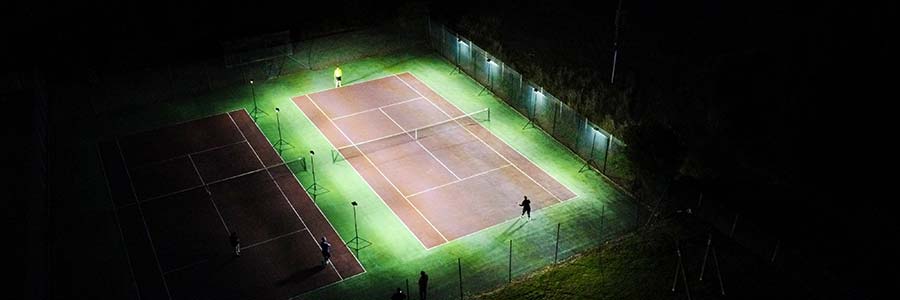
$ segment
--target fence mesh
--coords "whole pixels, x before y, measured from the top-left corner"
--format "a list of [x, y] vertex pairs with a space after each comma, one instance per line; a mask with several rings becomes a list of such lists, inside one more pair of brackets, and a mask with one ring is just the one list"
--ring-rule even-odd
[[469, 40], [451, 31], [441, 24], [429, 23], [429, 44], [449, 61], [478, 82], [524, 116], [533, 124], [542, 129], [602, 173], [624, 187], [630, 187], [634, 177], [631, 164], [626, 157], [627, 146], [617, 138], [597, 127], [562, 101], [540, 87], [530, 82], [519, 73], [477, 46]]

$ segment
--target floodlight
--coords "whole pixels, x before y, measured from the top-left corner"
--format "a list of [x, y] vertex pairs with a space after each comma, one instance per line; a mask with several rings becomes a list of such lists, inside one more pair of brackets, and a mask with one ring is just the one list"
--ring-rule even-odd
[[352, 206], [356, 206], [359, 204], [357, 202], [353, 201], [351, 203]]
[[315, 155], [314, 151], [312, 150], [309, 151], [310, 155]]

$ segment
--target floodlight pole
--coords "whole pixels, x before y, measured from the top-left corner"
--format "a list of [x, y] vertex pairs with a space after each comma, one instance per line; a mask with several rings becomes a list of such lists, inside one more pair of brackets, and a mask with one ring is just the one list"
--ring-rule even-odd
[[487, 68], [486, 74], [489, 80], [489, 87], [487, 86], [483, 87], [483, 88], [479, 93], [479, 95], [486, 91], [493, 93], [493, 88], [491, 72], [492, 70], [492, 64], [494, 64], [491, 58], [487, 58], [486, 60]]
[[315, 164], [314, 162], [315, 152], [312, 150], [309, 151], [310, 157], [311, 172], [312, 174], [313, 180], [313, 184], [309, 187], [306, 189], [308, 193], [311, 189], [312, 190], [312, 194], [314, 201], [318, 193], [318, 189], [322, 188], [324, 191], [324, 188], [320, 186], [317, 182], [315, 170]]
[[[359, 244], [361, 240], [367, 243], [371, 244], [372, 243], [368, 241], [359, 237], [358, 232], [357, 213], [356, 208], [358, 204], [356, 201], [352, 201], [351, 204], [353, 208], [354, 228], [354, 238], [350, 240], [350, 243], [355, 243], [355, 247], [351, 247], [352, 249], [356, 251], [356, 254], [358, 257], [360, 248]], [[348, 245], [349, 247], [349, 242]]]
[[455, 60], [456, 67], [452, 70], [450, 74], [452, 74], [455, 72], [462, 73], [460, 66], [459, 59], [460, 44], [464, 44], [461, 38], [460, 38], [457, 33], [456, 51], [455, 56], [456, 62]]
[[619, 0], [616, 12], [614, 24], [615, 28], [614, 39], [614, 54], [612, 68], [610, 84], [614, 84], [616, 64], [617, 64], [618, 44], [619, 37], [620, 21], [620, 15], [622, 3], [622, 0]]
[[261, 113], [267, 116], [268, 114], [262, 110], [259, 109], [255, 95], [255, 91], [254, 82], [251, 78], [249, 81], [251, 89], [251, 93], [252, 97], [253, 105], [254, 106], [250, 114], [254, 120], [255, 123], [258, 118], [258, 115]]
[[277, 106], [275, 109], [276, 119], [276, 121], [278, 133], [278, 140], [275, 142], [273, 146], [277, 149], [278, 149], [279, 155], [281, 155], [283, 151], [284, 146], [288, 146], [293, 147], [291, 144], [282, 138], [282, 131], [280, 125], [280, 119], [279, 114], [280, 110]]
[[314, 162], [314, 158], [315, 154], [313, 150], [310, 150], [310, 153], [311, 171], [313, 179], [313, 185], [310, 187], [313, 188], [314, 193], [313, 194], [315, 195], [317, 191], [317, 183], [315, 169]]
[[591, 148], [589, 154], [589, 158], [585, 163], [579, 170], [579, 173], [589, 168], [590, 164], [594, 161], [594, 157], [593, 152], [594, 154], [596, 136], [599, 129], [595, 127], [591, 127], [592, 131]]
[[357, 204], [354, 200], [353, 202], [351, 202], [353, 208], [354, 224], [355, 237], [354, 238], [356, 245], [355, 250], [357, 251], [357, 255], [358, 257], [359, 243], [358, 228], [357, 221], [357, 217], [356, 208]]

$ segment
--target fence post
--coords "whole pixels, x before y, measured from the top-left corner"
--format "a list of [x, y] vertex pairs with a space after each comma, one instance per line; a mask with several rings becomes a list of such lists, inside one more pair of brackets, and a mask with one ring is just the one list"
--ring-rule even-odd
[[719, 263], [717, 257], [717, 252], [715, 248], [712, 249], [713, 253], [713, 256], [716, 268], [717, 274], [719, 280], [720, 286], [721, 295], [724, 296], [726, 295], [725, 292], [723, 280], [721, 275]]
[[561, 223], [558, 223], [557, 229], [556, 240], [555, 255], [554, 259], [554, 263], [557, 263], [558, 261], [559, 240], [560, 235], [560, 231]]
[[778, 240], [775, 247], [770, 263], [774, 263], [777, 255], [778, 251], [779, 250], [781, 241], [779, 240]]
[[708, 239], [706, 248], [704, 256], [700, 274], [699, 281], [703, 281], [703, 279], [705, 271], [705, 267], [706, 265], [709, 252], [711, 243], [711, 234], [710, 234]]
[[556, 104], [556, 110], [553, 115], [552, 127], [551, 131], [555, 139], [558, 116], [561, 110], [562, 102], [558, 98], [554, 97]]
[[733, 223], [733, 225], [730, 232], [730, 237], [734, 238], [734, 234], [736, 229], [736, 225], [739, 218], [740, 214], [736, 214]]
[[612, 144], [614, 138], [610, 133], [607, 137], [606, 150], [605, 149], [603, 168], [602, 174], [608, 175], [607, 170], [607, 163], [609, 159], [610, 155], [611, 144]]
[[700, 193], [696, 209], [699, 210], [700, 206], [701, 208], [703, 197], [703, 192], [700, 192]]
[[460, 299], [462, 300], [463, 298], [463, 290], [462, 281], [461, 264], [461, 260], [462, 259], [458, 258], [458, 265], [459, 283], [459, 291]]
[[509, 243], [509, 259], [508, 278], [508, 283], [511, 283], [511, 277], [512, 259], [512, 255], [511, 257], [512, 251], [512, 240], [510, 240]]

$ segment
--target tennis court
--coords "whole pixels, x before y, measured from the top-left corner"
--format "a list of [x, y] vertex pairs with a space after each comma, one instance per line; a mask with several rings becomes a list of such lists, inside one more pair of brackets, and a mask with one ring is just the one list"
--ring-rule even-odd
[[427, 250], [518, 216], [522, 210], [517, 205], [525, 194], [532, 200], [532, 210], [536, 211], [576, 197], [573, 192], [485, 128], [490, 122], [490, 110], [478, 110], [466, 113], [436, 93], [409, 72], [293, 98], [294, 102], [330, 142], [334, 149], [334, 163], [348, 162], [402, 221]]
[[[289, 166], [275, 151], [246, 111], [241, 110], [102, 141], [98, 149], [109, 184], [109, 190], [126, 248], [130, 266], [141, 299], [285, 299], [359, 274], [365, 271], [295, 177]], [[318, 241], [323, 235], [332, 243], [332, 265], [320, 267], [321, 256]], [[229, 232], [237, 232], [242, 241], [242, 257], [235, 258], [229, 240]]]

